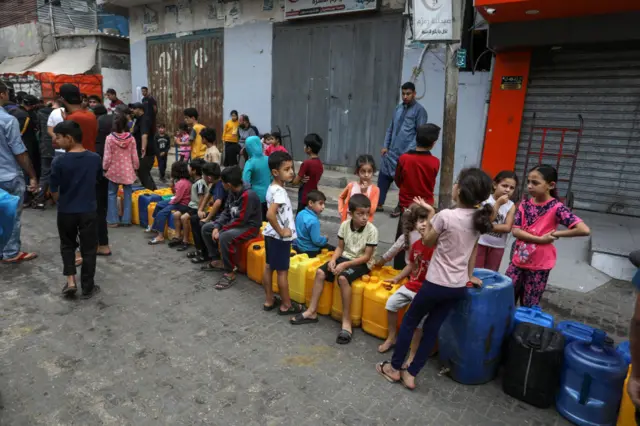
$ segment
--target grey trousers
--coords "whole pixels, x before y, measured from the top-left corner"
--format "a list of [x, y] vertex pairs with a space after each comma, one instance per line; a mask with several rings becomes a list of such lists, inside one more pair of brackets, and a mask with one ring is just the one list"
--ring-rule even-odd
[[202, 226], [202, 238], [206, 246], [211, 259], [216, 260], [222, 259], [225, 269], [229, 272], [236, 270], [240, 260], [240, 248], [242, 244], [256, 237], [259, 232], [259, 228], [251, 227], [240, 227], [231, 229], [224, 231], [220, 231], [219, 238], [219, 247], [217, 242], [212, 239], [212, 233], [215, 227], [211, 221]]

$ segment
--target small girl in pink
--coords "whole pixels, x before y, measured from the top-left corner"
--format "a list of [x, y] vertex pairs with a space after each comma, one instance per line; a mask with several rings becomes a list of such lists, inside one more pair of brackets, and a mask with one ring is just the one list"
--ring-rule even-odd
[[[557, 254], [553, 242], [562, 237], [588, 236], [590, 231], [586, 224], [558, 200], [556, 185], [558, 178], [556, 169], [547, 165], [540, 165], [533, 168], [528, 175], [528, 191], [531, 198], [521, 203], [516, 213], [512, 232], [516, 240], [513, 251], [513, 257], [505, 274], [513, 280], [516, 303], [520, 300], [521, 306], [530, 307], [538, 305], [545, 290], [551, 269], [555, 266]], [[559, 224], [564, 225], [568, 230], [556, 231]]]
[[[403, 319], [391, 361], [384, 361], [376, 365], [377, 371], [390, 382], [400, 382], [409, 389], [415, 389], [415, 378], [424, 366], [435, 344], [441, 325], [460, 300], [464, 299], [467, 293], [467, 282], [478, 286], [482, 285], [482, 281], [473, 275], [479, 235], [492, 229], [491, 217], [493, 209], [490, 205], [481, 205], [489, 196], [492, 190], [492, 179], [479, 168], [462, 169], [453, 190], [453, 196], [457, 208], [441, 210], [436, 216], [433, 208], [424, 202], [424, 207], [430, 210], [431, 223], [424, 235], [421, 242], [428, 247], [436, 246], [427, 271], [426, 278], [417, 292]], [[405, 370], [403, 367], [415, 330], [425, 317], [422, 336], [414, 358]]]

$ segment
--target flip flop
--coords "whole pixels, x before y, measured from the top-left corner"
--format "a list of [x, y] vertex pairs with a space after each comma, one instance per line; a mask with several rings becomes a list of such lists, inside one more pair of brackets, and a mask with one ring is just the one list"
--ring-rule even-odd
[[352, 339], [352, 333], [344, 329], [342, 329], [339, 333], [336, 339], [336, 343], [343, 345], [350, 343]]
[[273, 302], [273, 304], [269, 306], [265, 305], [263, 305], [263, 310], [267, 312], [269, 312], [280, 306], [281, 302], [281, 298], [277, 295], [274, 295]]
[[176, 250], [176, 251], [181, 252], [185, 251], [189, 249], [189, 244], [187, 243], [182, 243], [182, 245], [178, 246]]
[[210, 272], [215, 271], [219, 272], [221, 271], [225, 271], [224, 267], [220, 267], [212, 265], [212, 262], [210, 262], [205, 265], [201, 266], [200, 270]]
[[169, 241], [168, 246], [168, 247], [173, 248], [178, 246], [183, 243], [181, 239], [173, 238]]
[[65, 284], [62, 290], [62, 295], [66, 297], [70, 297], [74, 295], [77, 291], [77, 286], [70, 287], [67, 282]]
[[28, 261], [32, 260], [38, 257], [39, 256], [35, 253], [18, 252], [18, 256], [14, 257], [16, 258], [6, 260], [2, 260], [2, 263], [7, 264], [17, 264]]
[[158, 240], [158, 239], [154, 237], [153, 239], [148, 242], [148, 245], [157, 245], [162, 244], [166, 241], [164, 239], [162, 240]]
[[291, 301], [291, 307], [287, 310], [286, 311], [278, 310], [278, 315], [285, 315], [300, 314], [306, 310], [306, 308], [302, 305], [296, 302]]
[[302, 313], [298, 313], [294, 318], [290, 319], [290, 323], [293, 325], [299, 325], [315, 323], [319, 322], [319, 320], [316, 316], [316, 318], [308, 318], [304, 317]]
[[388, 381], [392, 383], [396, 383], [400, 380], [397, 380], [387, 375], [384, 371], [384, 366], [391, 363], [389, 362], [391, 361], [382, 361], [384, 362], [377, 363], [376, 366], [376, 371], [381, 375]]
[[226, 274], [222, 276], [218, 282], [214, 287], [217, 290], [225, 290], [232, 287], [235, 284], [236, 280], [235, 278], [231, 278], [227, 275]]

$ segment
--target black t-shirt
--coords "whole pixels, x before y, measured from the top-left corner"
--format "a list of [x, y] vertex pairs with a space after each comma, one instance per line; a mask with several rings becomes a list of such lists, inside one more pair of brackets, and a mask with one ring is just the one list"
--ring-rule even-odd
[[147, 143], [147, 147], [145, 155], [148, 157], [157, 155], [157, 148], [154, 137], [153, 124], [148, 115], [146, 113], [141, 116], [134, 119], [132, 135], [135, 137], [138, 154], [141, 157], [142, 143], [142, 135], [147, 134], [148, 136]]
[[169, 137], [165, 134], [166, 135], [156, 135], [156, 144], [159, 152], [161, 153], [165, 153], [169, 151], [170, 147], [170, 141]]
[[88, 151], [81, 152], [68, 152], [56, 157], [52, 164], [50, 183], [50, 192], [59, 192], [57, 207], [58, 213], [65, 213], [74, 214], [95, 212], [97, 208], [96, 193], [96, 184], [102, 173], [102, 160], [98, 154]]

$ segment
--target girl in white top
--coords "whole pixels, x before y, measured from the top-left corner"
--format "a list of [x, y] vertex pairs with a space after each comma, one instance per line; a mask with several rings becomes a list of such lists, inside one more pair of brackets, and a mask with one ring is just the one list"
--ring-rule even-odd
[[495, 178], [493, 184], [493, 194], [482, 204], [492, 206], [493, 210], [491, 220], [493, 224], [493, 228], [491, 232], [482, 235], [479, 240], [475, 267], [488, 269], [498, 272], [505, 249], [507, 236], [511, 231], [514, 221], [515, 212], [516, 210], [515, 205], [511, 199], [518, 184], [518, 180], [516, 174], [512, 171], [501, 171]]
[[[492, 190], [492, 182], [490, 177], [479, 168], [462, 169], [453, 190], [453, 196], [457, 208], [441, 210], [436, 216], [432, 207], [425, 203], [424, 207], [430, 210], [431, 223], [423, 237], [423, 244], [430, 247], [436, 247], [427, 272], [426, 279], [417, 293], [404, 317], [391, 361], [385, 361], [377, 364], [376, 370], [390, 382], [400, 382], [412, 391], [415, 387], [415, 378], [425, 364], [434, 346], [441, 326], [449, 313], [467, 295], [467, 286], [469, 282], [476, 286], [482, 285], [481, 281], [472, 275], [476, 256], [477, 242], [480, 235], [491, 230], [491, 207], [487, 205], [481, 206], [482, 202], [488, 198]], [[414, 332], [425, 316], [422, 335], [415, 357], [405, 371], [402, 367], [408, 353]]]

